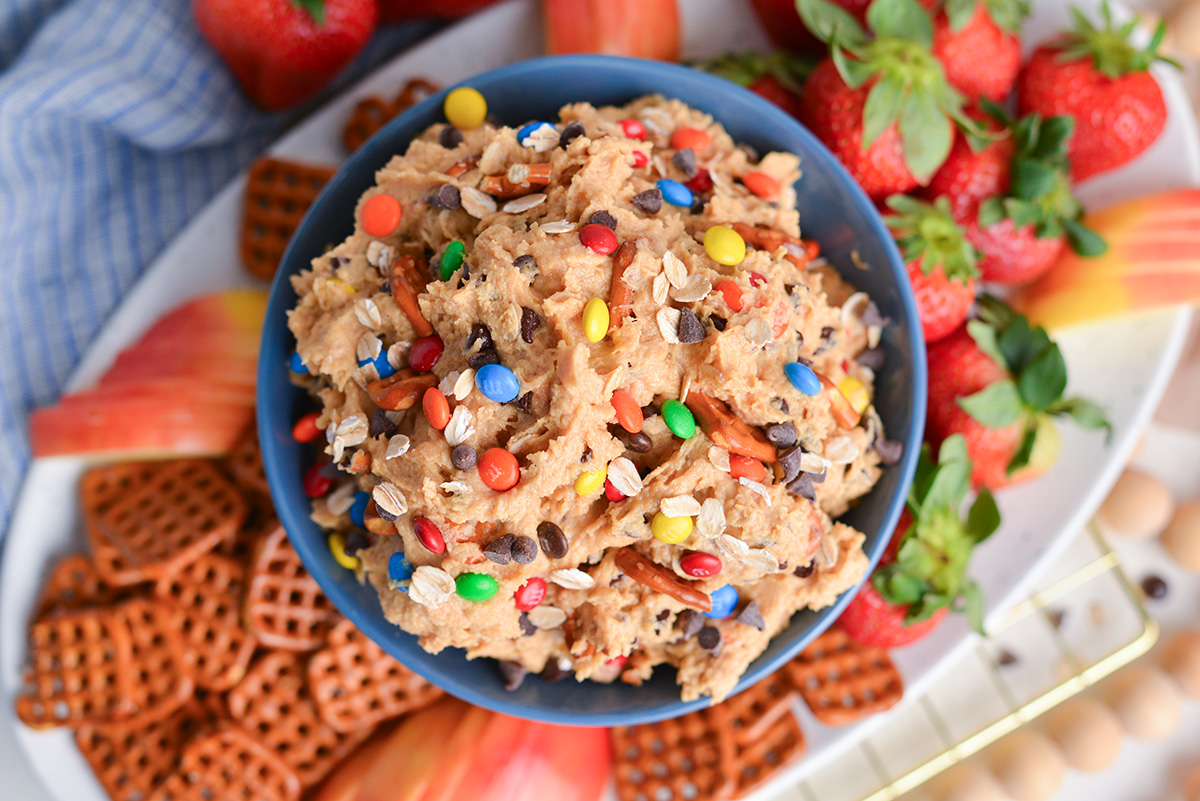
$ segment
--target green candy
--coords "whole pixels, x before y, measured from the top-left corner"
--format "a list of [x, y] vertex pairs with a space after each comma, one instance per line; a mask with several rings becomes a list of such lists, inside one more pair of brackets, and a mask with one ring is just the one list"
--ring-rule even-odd
[[696, 426], [695, 419], [691, 411], [679, 400], [668, 400], [662, 405], [661, 412], [667, 426], [672, 433], [682, 439], [689, 439], [696, 434]]
[[467, 572], [458, 576], [455, 580], [457, 594], [469, 602], [483, 602], [494, 596], [498, 590], [498, 584], [495, 578], [486, 574]]
[[462, 266], [465, 256], [465, 247], [460, 241], [452, 241], [445, 249], [442, 254], [440, 261], [440, 276], [442, 281], [448, 281], [457, 270]]

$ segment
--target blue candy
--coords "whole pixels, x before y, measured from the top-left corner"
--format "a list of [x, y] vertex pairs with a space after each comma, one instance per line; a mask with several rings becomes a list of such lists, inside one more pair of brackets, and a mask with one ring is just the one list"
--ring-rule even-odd
[[661, 192], [663, 200], [675, 206], [690, 208], [694, 202], [694, 196], [690, 189], [682, 183], [669, 179], [662, 179], [657, 182], [657, 187]]
[[309, 372], [307, 367], [304, 364], [298, 352], [293, 352], [289, 360], [289, 369], [293, 372], [299, 374], [306, 374]]
[[378, 374], [381, 379], [389, 377], [396, 373], [396, 368], [388, 361], [387, 349], [383, 348], [378, 356], [373, 360]]
[[526, 139], [536, 131], [543, 126], [549, 126], [553, 128], [551, 123], [543, 121], [535, 121], [527, 124], [518, 130], [517, 135], [517, 142], [523, 146], [527, 146]]
[[819, 378], [811, 368], [799, 362], [791, 362], [784, 365], [785, 374], [789, 381], [797, 390], [806, 395], [811, 396], [817, 395], [821, 389], [821, 382]]
[[500, 364], [488, 364], [479, 368], [476, 373], [475, 380], [476, 387], [488, 398], [499, 403], [506, 403], [517, 398], [520, 390], [520, 385], [518, 379], [510, 369]]
[[[388, 571], [389, 585], [393, 588], [398, 588], [399, 584], [410, 580], [414, 572], [414, 567], [402, 552], [396, 552], [389, 558], [388, 567]], [[406, 588], [399, 587], [401, 590]]]
[[712, 610], [703, 614], [712, 619], [722, 619], [730, 616], [734, 611], [738, 603], [739, 598], [737, 590], [732, 585], [725, 585], [710, 594]]
[[370, 500], [370, 495], [363, 491], [358, 491], [355, 495], [353, 503], [350, 508], [349, 513], [352, 523], [360, 528], [365, 527], [364, 516]]

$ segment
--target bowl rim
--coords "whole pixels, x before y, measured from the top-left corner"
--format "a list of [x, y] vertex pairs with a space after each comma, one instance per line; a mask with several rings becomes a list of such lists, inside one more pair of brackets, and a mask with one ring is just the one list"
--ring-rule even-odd
[[[530, 75], [563, 69], [656, 72], [661, 93], [669, 97], [673, 81], [697, 82], [717, 93], [740, 95], [740, 102], [752, 104], [765, 125], [789, 128], [808, 148], [803, 160], [819, 160], [837, 179], [853, 204], [864, 212], [873, 236], [880, 241], [897, 284], [909, 335], [902, 345], [911, 351], [911, 426], [901, 461], [888, 469], [901, 471], [896, 495], [889, 500], [882, 530], [893, 531], [899, 519], [921, 448], [926, 408], [926, 358], [915, 298], [906, 277], [905, 264], [876, 207], [832, 153], [802, 123], [764, 99], [725, 79], [679, 64], [608, 55], [582, 54], [539, 57], [499, 67], [447, 86], [397, 116], [347, 158], [317, 196], [292, 235], [272, 282], [259, 356], [277, 351], [288, 355], [295, 343], [285, 324], [277, 332], [269, 323], [287, 318], [281, 287], [300, 269], [307, 267], [311, 260], [296, 252], [305, 238], [302, 234], [325, 214], [324, 201], [354, 174], [373, 164], [372, 173], [408, 145], [392, 143], [390, 133], [442, 102], [450, 90], [483, 82], [528, 81]], [[711, 705], [709, 696], [683, 702], [677, 695], [663, 703], [612, 712], [578, 711], [499, 699], [480, 692], [453, 671], [432, 671], [405, 661], [403, 653], [420, 645], [403, 643], [393, 637], [397, 627], [365, 609], [338, 584], [330, 572], [324, 538], [292, 537], [291, 530], [313, 525], [306, 505], [302, 510], [283, 502], [278, 486], [290, 463], [284, 464], [268, 433], [273, 426], [278, 392], [272, 390], [272, 371], [282, 368], [279, 361], [259, 357], [256, 388], [256, 418], [264, 466], [276, 512], [306, 568], [339, 611], [393, 657], [453, 696], [500, 713], [557, 724], [591, 726], [635, 725], [676, 717]], [[771, 675], [830, 626], [874, 569], [890, 538], [881, 535], [867, 551], [868, 569], [858, 584], [841, 594], [835, 603], [821, 610], [811, 610], [814, 622], [788, 646], [770, 658], [759, 655], [740, 678], [730, 697]], [[787, 635], [786, 628], [771, 641]]]

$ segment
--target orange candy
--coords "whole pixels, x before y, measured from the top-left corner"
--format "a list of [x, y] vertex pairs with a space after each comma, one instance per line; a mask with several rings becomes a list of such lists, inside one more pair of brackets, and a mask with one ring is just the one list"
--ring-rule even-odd
[[680, 127], [674, 132], [671, 139], [671, 146], [677, 149], [691, 149], [698, 155], [708, 148], [712, 142], [711, 136], [705, 130], [687, 127]]
[[769, 200], [773, 200], [779, 196], [781, 189], [780, 183], [767, 174], [760, 172], [751, 172], [742, 177], [742, 181], [746, 188], [758, 197]]
[[399, 225], [402, 215], [402, 208], [400, 202], [392, 196], [380, 194], [372, 197], [364, 203], [360, 213], [360, 220], [364, 231], [369, 235], [375, 237], [384, 237], [393, 233]]
[[643, 429], [644, 417], [640, 406], [629, 392], [620, 388], [613, 392], [611, 402], [616, 414], [617, 422], [627, 431], [631, 433], [638, 433]]
[[293, 428], [293, 437], [297, 442], [308, 443], [316, 440], [323, 432], [317, 425], [317, 421], [319, 417], [319, 412], [311, 412], [298, 419]]
[[432, 426], [438, 430], [444, 430], [448, 424], [451, 414], [448, 401], [444, 394], [436, 387], [429, 387], [425, 392], [422, 398], [422, 407], [425, 415]]
[[737, 454], [730, 453], [730, 475], [735, 478], [744, 478], [761, 483], [766, 478], [767, 472], [765, 465], [758, 460]]
[[485, 485], [494, 490], [502, 492], [511, 489], [516, 486], [520, 478], [520, 471], [516, 457], [505, 449], [498, 447], [494, 447], [485, 451], [479, 458], [477, 465], [478, 474]]
[[744, 306], [741, 288], [732, 280], [726, 279], [716, 284], [715, 289], [721, 292], [724, 298], [726, 305], [734, 312], [740, 312]]

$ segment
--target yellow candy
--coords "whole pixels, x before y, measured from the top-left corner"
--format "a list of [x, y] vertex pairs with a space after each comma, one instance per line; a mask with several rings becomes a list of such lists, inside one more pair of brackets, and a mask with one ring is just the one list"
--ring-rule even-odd
[[676, 544], [685, 541], [690, 535], [693, 529], [693, 522], [690, 516], [669, 517], [659, 511], [654, 517], [651, 524], [652, 533], [655, 538], [667, 544]]
[[585, 335], [590, 342], [598, 342], [604, 338], [608, 330], [610, 322], [609, 310], [605, 302], [599, 298], [592, 298], [586, 305], [583, 313], [582, 322]]
[[596, 470], [581, 473], [576, 480], [574, 487], [576, 492], [580, 496], [586, 496], [596, 491], [602, 487], [606, 478], [606, 468], [602, 467]]
[[355, 556], [350, 555], [345, 552], [346, 543], [342, 535], [337, 533], [333, 533], [328, 536], [328, 546], [335, 560], [344, 568], [351, 570], [356, 570], [360, 564], [360, 560]]
[[719, 263], [730, 266], [736, 265], [742, 262], [746, 254], [746, 244], [740, 235], [732, 229], [726, 226], [712, 226], [705, 232], [704, 245], [709, 256]]
[[487, 102], [481, 93], [471, 87], [460, 87], [449, 92], [444, 101], [444, 113], [449, 123], [460, 129], [473, 129], [483, 124], [487, 115]]
[[847, 376], [840, 381], [837, 386], [840, 392], [850, 401], [851, 405], [857, 413], [861, 415], [870, 403], [870, 397], [864, 385], [859, 381], [853, 377]]

